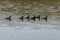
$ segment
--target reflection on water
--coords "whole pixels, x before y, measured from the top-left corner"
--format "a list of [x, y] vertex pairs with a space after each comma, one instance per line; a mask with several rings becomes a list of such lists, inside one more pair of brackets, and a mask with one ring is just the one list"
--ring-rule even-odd
[[[59, 13], [60, 15], [59, 11], [59, 6], [57, 6], [58, 8], [57, 8], [54, 6], [50, 5], [50, 6], [42, 4], [38, 4], [35, 2], [32, 3], [34, 4], [28, 3], [29, 4], [25, 3], [23, 6], [21, 3], [16, 3], [8, 1], [2, 1], [4, 2], [0, 2], [0, 26], [3, 27], [10, 27], [18, 29], [25, 28], [35, 29], [39, 29], [44, 28], [51, 29], [55, 28], [56, 29], [60, 29], [59, 25], [60, 27], [60, 16]], [[43, 17], [47, 15], [48, 17], [48, 21], [46, 23], [46, 21], [42, 19], [40, 20], [36, 20], [35, 22], [31, 20], [29, 21], [26, 20], [26, 19], [23, 21], [22, 21], [16, 18], [19, 18], [21, 15], [22, 17], [22, 15], [26, 17], [28, 15], [30, 15], [32, 18], [33, 15], [38, 16], [36, 15], [41, 15], [41, 17]], [[12, 18], [12, 21], [11, 22], [5, 19], [5, 18], [10, 16], [11, 14]]]

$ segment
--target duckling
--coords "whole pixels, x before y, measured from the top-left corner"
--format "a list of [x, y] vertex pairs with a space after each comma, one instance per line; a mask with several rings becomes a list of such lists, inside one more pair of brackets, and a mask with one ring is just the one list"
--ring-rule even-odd
[[46, 22], [47, 20], [47, 16], [44, 18], [43, 18]]
[[35, 18], [39, 18], [37, 19], [40, 20], [40, 15], [39, 15]]
[[29, 18], [35, 21], [36, 17], [35, 16], [31, 18]]
[[22, 16], [18, 19], [21, 19], [23, 22], [24, 17]]
[[11, 16], [7, 17], [9, 18], [4, 18], [6, 19], [10, 21], [11, 21]]
[[29, 15], [25, 18], [29, 21], [29, 17], [31, 17]]

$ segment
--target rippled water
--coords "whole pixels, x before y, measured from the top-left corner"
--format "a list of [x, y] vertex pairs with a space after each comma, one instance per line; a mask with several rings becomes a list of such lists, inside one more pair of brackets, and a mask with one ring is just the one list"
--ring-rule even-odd
[[[57, 8], [54, 6], [50, 5], [38, 4], [35, 2], [32, 3], [34, 4], [29, 3], [25, 3], [24, 5], [20, 3], [18, 3], [7, 1], [2, 1], [4, 2], [0, 2], [0, 39], [3, 40], [60, 40], [59, 36], [60, 38], [60, 15], [59, 11], [60, 9], [59, 9], [60, 6], [56, 6], [59, 7]], [[33, 17], [35, 15], [36, 16], [41, 15], [41, 19], [42, 20], [37, 20], [36, 18], [36, 21], [30, 20], [31, 21], [27, 21], [24, 17], [24, 21], [17, 19], [23, 15], [25, 17], [29, 15], [31, 16], [29, 17]], [[42, 18], [46, 16], [47, 14], [48, 18], [48, 21], [47, 22], [44, 20]], [[4, 19], [10, 16], [13, 16], [11, 17], [12, 21], [11, 21]]]
[[[60, 24], [59, 21], [60, 23], [60, 16], [58, 11], [60, 10], [58, 9], [59, 7], [58, 5], [58, 8], [55, 8], [55, 6], [50, 6], [52, 5], [48, 6], [43, 4], [38, 4], [35, 2], [32, 3], [34, 4], [28, 3], [29, 4], [25, 3], [23, 6], [21, 3], [16, 3], [8, 1], [2, 1], [4, 2], [0, 2], [0, 6], [1, 4], [0, 9], [0, 17], [1, 15], [0, 20], [0, 24], [6, 27], [17, 27], [18, 25], [18, 27], [22, 26], [23, 28], [26, 27], [31, 27], [36, 29], [45, 28], [53, 28], [57, 29], [58, 28], [59, 30], [60, 26], [59, 28]], [[27, 21], [25, 18], [24, 21], [19, 20], [18, 18], [22, 16], [23, 15], [25, 17], [29, 15], [30, 15], [30, 17], [34, 16], [35, 15], [36, 16], [41, 15], [41, 20], [37, 20], [34, 22], [33, 20]], [[12, 16], [12, 21], [10, 23], [9, 20], [4, 19], [7, 17], [10, 17], [8, 16]], [[45, 15], [46, 16], [47, 14], [48, 18], [48, 21], [46, 23], [46, 21], [42, 19]], [[53, 27], [50, 27], [51, 26]]]

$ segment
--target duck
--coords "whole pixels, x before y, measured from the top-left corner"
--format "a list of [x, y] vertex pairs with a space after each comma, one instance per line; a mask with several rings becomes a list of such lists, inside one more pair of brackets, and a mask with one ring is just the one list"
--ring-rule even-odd
[[47, 15], [45, 18], [43, 18], [46, 22], [48, 18], [47, 19]]
[[39, 15], [35, 18], [39, 18], [37, 19], [40, 20], [40, 15]]
[[23, 22], [24, 17], [22, 16], [18, 19], [21, 19]]
[[31, 17], [29, 15], [25, 18], [29, 21], [29, 17]]
[[29, 18], [35, 21], [36, 17], [34, 16], [31, 18]]
[[10, 21], [11, 21], [11, 16], [7, 17], [9, 18], [4, 18], [6, 19]]

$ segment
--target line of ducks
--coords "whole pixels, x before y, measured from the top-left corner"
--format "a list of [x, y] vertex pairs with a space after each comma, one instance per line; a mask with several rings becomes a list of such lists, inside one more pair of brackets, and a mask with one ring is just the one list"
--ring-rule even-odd
[[[30, 18], [30, 16], [29, 14], [26, 18], [29, 22], [31, 18], [34, 22], [35, 20], [36, 19], [41, 20], [41, 16], [40, 15], [36, 16], [38, 17], [34, 16]], [[7, 20], [11, 21], [11, 16], [7, 17], [9, 18], [4, 18]], [[24, 16], [22, 16], [19, 18], [17, 19], [22, 19], [20, 20], [24, 21]], [[43, 18], [46, 22], [48, 18], [48, 16], [45, 16], [45, 17]]]

